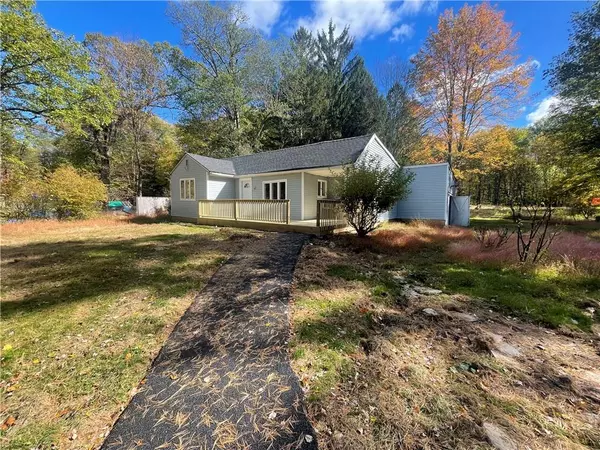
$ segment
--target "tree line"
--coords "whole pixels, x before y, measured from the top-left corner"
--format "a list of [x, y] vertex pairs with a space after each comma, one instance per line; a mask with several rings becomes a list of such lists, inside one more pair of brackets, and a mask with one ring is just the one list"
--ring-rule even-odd
[[[315, 34], [300, 26], [292, 36], [267, 39], [249, 24], [248, 18], [238, 4], [215, 5], [208, 2], [173, 2], [165, 13], [181, 31], [182, 45], [130, 41], [91, 32], [80, 42], [46, 26], [31, 0], [21, 0], [1, 4], [0, 37], [0, 69], [2, 170], [1, 175], [4, 210], [16, 202], [24, 212], [40, 185], [59, 168], [69, 167], [82, 176], [94, 176], [106, 187], [101, 199], [131, 199], [137, 195], [168, 195], [169, 172], [184, 151], [220, 158], [376, 132], [401, 163], [449, 161], [460, 182], [460, 189], [480, 202], [507, 203], [516, 172], [528, 170], [532, 177], [528, 187], [532, 192], [551, 189], [562, 200], [596, 195], [600, 168], [598, 152], [599, 117], [598, 54], [599, 2], [574, 18], [571, 47], [556, 59], [546, 75], [561, 104], [546, 121], [528, 129], [512, 129], [501, 124], [515, 115], [527, 99], [536, 62], [518, 63], [518, 34], [513, 32], [502, 11], [486, 3], [445, 11], [417, 54], [409, 62], [394, 58], [380, 63], [370, 74], [348, 28], [340, 29], [333, 23]], [[178, 121], [174, 125], [159, 117], [173, 110]]]

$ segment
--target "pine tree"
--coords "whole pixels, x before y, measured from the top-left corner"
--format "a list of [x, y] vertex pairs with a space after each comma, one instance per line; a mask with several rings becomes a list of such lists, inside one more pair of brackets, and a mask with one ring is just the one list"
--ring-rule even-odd
[[384, 122], [386, 111], [385, 101], [379, 94], [372, 77], [365, 66], [364, 61], [361, 57], [357, 57], [352, 65], [352, 69], [348, 74], [347, 79], [343, 86], [341, 107], [339, 121], [340, 119], [340, 131], [342, 137], [349, 137], [361, 135], [373, 132], [379, 128], [380, 124]]

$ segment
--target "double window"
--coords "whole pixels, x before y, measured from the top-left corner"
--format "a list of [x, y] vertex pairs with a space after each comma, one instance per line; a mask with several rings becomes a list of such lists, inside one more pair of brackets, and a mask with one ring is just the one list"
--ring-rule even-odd
[[327, 197], [327, 181], [323, 180], [318, 180], [317, 194], [317, 198], [318, 198], [322, 199]]
[[287, 180], [278, 180], [276, 181], [263, 182], [263, 199], [274, 200], [283, 200], [287, 198]]
[[184, 179], [180, 179], [180, 200], [195, 200], [195, 178], [186, 178]]

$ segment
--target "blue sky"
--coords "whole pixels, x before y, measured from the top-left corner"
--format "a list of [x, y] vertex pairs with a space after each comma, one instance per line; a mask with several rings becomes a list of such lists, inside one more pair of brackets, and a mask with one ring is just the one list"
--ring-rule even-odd
[[[339, 26], [348, 25], [357, 42], [356, 51], [364, 57], [369, 68], [373, 72], [379, 63], [391, 57], [406, 59], [418, 51], [430, 28], [435, 28], [439, 14], [449, 8], [459, 9], [465, 2], [412, 0], [393, 2], [382, 0], [360, 1], [326, 0], [317, 2], [308, 1], [258, 0], [243, 3], [251, 22], [267, 36], [290, 35], [300, 23], [314, 30], [323, 28], [332, 17]], [[101, 2], [83, 1], [40, 1], [37, 10], [51, 27], [82, 40], [86, 32], [99, 32], [127, 39], [144, 39], [151, 42], [166, 41], [177, 45], [180, 41], [180, 32], [165, 15], [167, 3], [160, 1], [109, 1]], [[543, 74], [553, 57], [567, 48], [571, 13], [588, 8], [590, 3], [583, 1], [502, 1], [491, 3], [505, 11], [505, 19], [513, 24], [513, 30], [520, 33], [519, 47], [522, 62], [530, 58], [540, 63], [531, 88], [532, 99], [512, 125], [523, 126], [541, 117], [555, 100], [547, 88]]]

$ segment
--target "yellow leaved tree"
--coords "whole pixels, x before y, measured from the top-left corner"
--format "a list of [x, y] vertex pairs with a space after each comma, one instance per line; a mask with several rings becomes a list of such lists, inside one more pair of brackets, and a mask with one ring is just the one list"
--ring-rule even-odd
[[98, 178], [86, 171], [78, 171], [70, 165], [65, 165], [56, 169], [53, 173], [49, 175], [47, 182], [49, 192], [55, 205], [55, 210], [59, 219], [68, 218], [84, 218], [92, 216], [102, 210], [103, 202], [107, 202], [107, 188]]
[[477, 131], [498, 123], [512, 115], [525, 98], [536, 65], [535, 61], [530, 60], [520, 63], [517, 48], [518, 33], [513, 33], [510, 24], [504, 21], [504, 13], [485, 2], [474, 6], [466, 5], [456, 13], [451, 9], [445, 11], [439, 18], [437, 29], [430, 32], [422, 48], [413, 60], [415, 67], [414, 77], [417, 90], [423, 106], [427, 111], [429, 132], [443, 140], [446, 159], [452, 166], [454, 156], [464, 151], [471, 136]]

